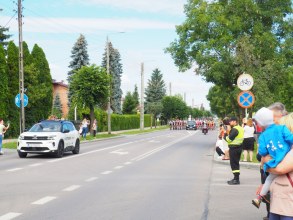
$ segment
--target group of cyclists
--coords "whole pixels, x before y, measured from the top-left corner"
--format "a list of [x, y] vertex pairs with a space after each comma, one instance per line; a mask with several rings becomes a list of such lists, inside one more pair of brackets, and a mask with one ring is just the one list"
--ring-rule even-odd
[[[206, 128], [210, 130], [214, 130], [215, 128], [215, 123], [213, 119], [214, 118], [198, 118], [189, 120], [188, 121], [194, 121], [197, 129], [199, 129]], [[169, 122], [170, 130], [181, 130], [186, 128], [187, 122], [187, 120], [176, 119], [174, 120], [170, 120]]]

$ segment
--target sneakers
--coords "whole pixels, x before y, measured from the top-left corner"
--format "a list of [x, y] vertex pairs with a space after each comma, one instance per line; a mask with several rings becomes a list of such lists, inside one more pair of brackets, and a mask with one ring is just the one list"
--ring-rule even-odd
[[231, 180], [226, 182], [230, 185], [239, 185], [240, 183], [240, 181], [235, 179], [233, 179]]
[[4, 155], [4, 152], [2, 151], [0, 151], [0, 155]]
[[261, 203], [261, 200], [256, 198], [257, 199], [253, 199], [252, 202], [252, 203], [255, 207], [259, 208]]
[[254, 199], [252, 200], [252, 204], [258, 208], [260, 207], [261, 202], [263, 202], [267, 204], [270, 204], [270, 201], [269, 194], [268, 194], [264, 196], [259, 195], [259, 198]]

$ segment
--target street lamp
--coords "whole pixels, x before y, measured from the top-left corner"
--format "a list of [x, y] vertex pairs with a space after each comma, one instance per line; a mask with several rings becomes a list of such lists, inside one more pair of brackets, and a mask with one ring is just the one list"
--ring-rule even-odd
[[[111, 83], [110, 81], [109, 88], [108, 100], [107, 107], [108, 129], [108, 134], [111, 134], [111, 113], [112, 115], [111, 106]], [[107, 53], [106, 51], [107, 55], [107, 73], [109, 77], [110, 74], [110, 61], [109, 56], [110, 58], [109, 45], [109, 38], [107, 34]], [[111, 34], [117, 34], [124, 33], [126, 32], [116, 32], [114, 33]]]

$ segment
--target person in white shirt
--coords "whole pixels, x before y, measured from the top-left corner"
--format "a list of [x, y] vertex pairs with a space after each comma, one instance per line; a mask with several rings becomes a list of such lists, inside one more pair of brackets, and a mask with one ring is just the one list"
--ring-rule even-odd
[[1, 117], [0, 119], [0, 155], [3, 155], [4, 154], [2, 150], [2, 142], [4, 135], [4, 134], [9, 127], [9, 122], [7, 126], [4, 125], [4, 121]]
[[249, 152], [249, 158], [251, 163], [253, 159], [254, 146], [255, 142], [254, 133], [255, 130], [253, 125], [253, 121], [250, 117], [247, 121], [246, 125], [244, 127], [244, 133], [243, 150], [243, 157], [244, 155], [243, 161], [246, 162], [247, 162], [247, 157]]

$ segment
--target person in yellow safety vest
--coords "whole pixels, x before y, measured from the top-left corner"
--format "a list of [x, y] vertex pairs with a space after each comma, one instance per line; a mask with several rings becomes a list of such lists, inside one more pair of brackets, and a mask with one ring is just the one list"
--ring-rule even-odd
[[230, 160], [230, 164], [234, 178], [231, 180], [226, 182], [230, 185], [239, 185], [240, 183], [239, 177], [240, 175], [240, 161], [242, 150], [242, 143], [244, 139], [244, 131], [243, 127], [239, 126], [237, 117], [231, 117], [229, 121], [230, 127], [231, 125], [231, 129], [229, 132], [225, 130], [224, 139], [228, 142]]

